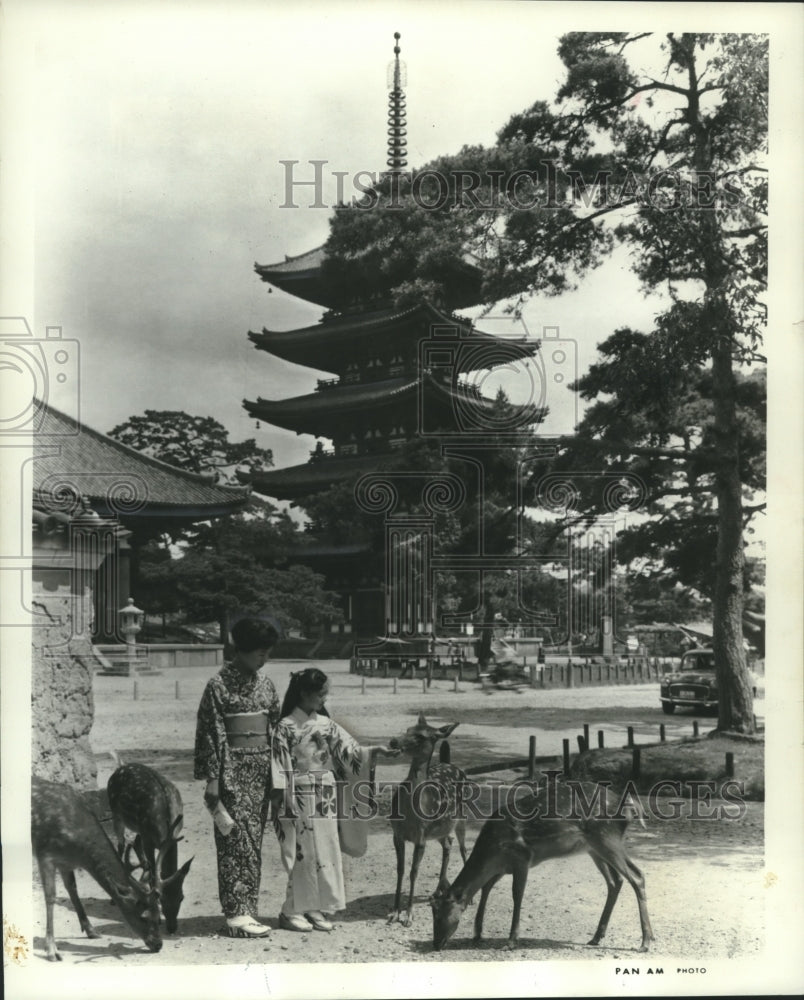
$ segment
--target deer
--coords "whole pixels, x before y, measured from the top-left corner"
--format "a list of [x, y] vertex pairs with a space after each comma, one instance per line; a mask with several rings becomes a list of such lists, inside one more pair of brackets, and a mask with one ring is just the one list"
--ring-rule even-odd
[[[605, 880], [607, 891], [606, 901], [595, 933], [588, 944], [597, 945], [603, 939], [624, 879], [632, 886], [636, 895], [642, 932], [641, 952], [647, 952], [654, 937], [649, 919], [643, 874], [626, 853], [624, 835], [631, 819], [636, 817], [642, 822], [643, 811], [639, 802], [627, 798], [623, 803], [606, 786], [574, 781], [572, 789], [563, 783], [533, 786], [535, 790], [516, 803], [515, 811], [508, 805], [496, 810], [481, 829], [468, 861], [452, 884], [442, 880], [431, 898], [434, 950], [441, 950], [457, 928], [461, 916], [479, 889], [481, 894], [475, 918], [474, 943], [481, 943], [484, 915], [490, 891], [503, 875], [512, 873], [513, 916], [506, 948], [515, 948], [518, 940], [521, 905], [530, 868], [546, 860], [587, 852]], [[602, 815], [577, 815], [578, 793], [574, 789], [582, 791], [587, 803], [594, 803], [597, 794], [605, 807]]]
[[[388, 924], [397, 921], [407, 927], [412, 922], [414, 891], [419, 866], [428, 840], [439, 840], [442, 846], [442, 861], [439, 881], [445, 881], [454, 834], [457, 838], [462, 859], [466, 863], [465, 822], [456, 816], [456, 792], [459, 785], [468, 781], [465, 772], [449, 762], [449, 745], [443, 741], [440, 762], [431, 766], [431, 760], [437, 740], [445, 741], [459, 723], [454, 723], [437, 728], [429, 725], [421, 712], [416, 725], [407, 729], [402, 739], [390, 739], [389, 748], [400, 750], [412, 759], [406, 779], [397, 787], [392, 798], [391, 822], [397, 861], [397, 880], [394, 907], [387, 919]], [[413, 843], [413, 851], [410, 874], [410, 887], [406, 910], [400, 908], [405, 867], [405, 842]]]
[[78, 792], [67, 785], [48, 781], [34, 776], [32, 780], [32, 845], [40, 873], [46, 904], [46, 958], [53, 962], [63, 960], [55, 944], [53, 913], [56, 890], [55, 874], [58, 870], [79, 920], [81, 928], [88, 938], [95, 939], [101, 936], [91, 925], [77, 891], [75, 870], [80, 868], [88, 872], [114, 901], [127, 924], [144, 942], [151, 952], [159, 952], [162, 946], [160, 926], [159, 886], [148, 880], [138, 881], [125, 866], [97, 818]]
[[[107, 781], [107, 792], [120, 856], [124, 861], [129, 853], [125, 833], [127, 829], [137, 835], [133, 846], [140, 863], [150, 874], [151, 880], [161, 886], [160, 900], [168, 934], [176, 933], [178, 926], [178, 916], [183, 898], [183, 884], [192, 862], [192, 857], [178, 869], [178, 836], [183, 824], [183, 808], [181, 796], [175, 785], [152, 768], [138, 763], [118, 766]], [[162, 844], [166, 848], [160, 852]]]

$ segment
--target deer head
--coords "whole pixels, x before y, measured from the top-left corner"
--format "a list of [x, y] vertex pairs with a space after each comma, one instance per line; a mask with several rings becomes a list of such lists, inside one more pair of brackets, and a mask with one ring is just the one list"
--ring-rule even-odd
[[163, 947], [160, 926], [160, 894], [147, 880], [139, 881], [130, 875], [128, 883], [116, 885], [117, 902], [133, 930], [137, 932], [151, 952], [158, 952]]
[[462, 914], [466, 908], [467, 902], [457, 899], [452, 893], [448, 884], [443, 879], [430, 899], [433, 917], [433, 945], [435, 950], [441, 950], [457, 928]]
[[392, 738], [389, 742], [390, 749], [397, 749], [409, 756], [416, 762], [429, 759], [433, 752], [436, 742], [440, 739], [446, 739], [460, 723], [453, 723], [438, 728], [430, 726], [427, 722], [424, 714], [420, 712], [416, 725], [408, 728], [401, 738]]

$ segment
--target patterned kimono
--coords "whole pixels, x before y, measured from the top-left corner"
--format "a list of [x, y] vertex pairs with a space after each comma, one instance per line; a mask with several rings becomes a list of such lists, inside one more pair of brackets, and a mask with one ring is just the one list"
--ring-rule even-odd
[[287, 895], [282, 910], [288, 915], [316, 911], [330, 913], [344, 909], [346, 904], [338, 826], [338, 796], [336, 783], [367, 775], [369, 754], [347, 732], [330, 718], [314, 712], [310, 716], [298, 708], [280, 721], [274, 732], [271, 771], [273, 788], [285, 788], [284, 807], [274, 822], [284, 866], [289, 876]]
[[[266, 677], [249, 673], [230, 663], [225, 665], [207, 684], [198, 709], [195, 748], [194, 774], [196, 779], [218, 779], [220, 799], [237, 826], [225, 837], [214, 827], [217, 854], [219, 896], [225, 918], [249, 914], [256, 919], [261, 873], [261, 852], [263, 835], [268, 813], [272, 730], [279, 720], [280, 706], [274, 684]], [[226, 718], [254, 713], [267, 717], [267, 739], [259, 746], [232, 746], [227, 735]]]

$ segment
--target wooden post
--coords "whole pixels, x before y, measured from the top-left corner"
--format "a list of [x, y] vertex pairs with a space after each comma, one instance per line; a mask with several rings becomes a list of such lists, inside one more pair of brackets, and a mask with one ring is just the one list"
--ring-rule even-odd
[[633, 746], [632, 753], [632, 774], [631, 776], [633, 780], [638, 780], [641, 775], [641, 749], [637, 746]]
[[571, 657], [568, 657], [567, 661], [566, 686], [572, 689], [574, 681], [573, 674], [573, 669]]
[[364, 673], [362, 676], [361, 674], [361, 694], [365, 695], [366, 693], [366, 678]]
[[454, 682], [453, 689], [454, 693], [458, 693], [459, 689], [458, 684], [458, 678], [457, 673], [454, 678]]
[[619, 662], [618, 662], [616, 663], [615, 664], [615, 684], [619, 684], [620, 680], [619, 673]]
[[528, 775], [529, 781], [534, 781], [536, 773], [536, 754], [537, 738], [534, 734], [529, 737], [529, 754]]
[[387, 659], [383, 661], [383, 677], [387, 679], [389, 675], [389, 671], [390, 667], [389, 661]]
[[135, 679], [133, 686], [133, 700], [138, 700], [139, 694], [138, 682]]
[[545, 674], [546, 668], [545, 664], [541, 664], [541, 669], [538, 670], [540, 684], [540, 688], [544, 689], [546, 685], [546, 681]]
[[180, 682], [177, 680], [175, 683], [175, 698], [176, 700], [180, 700]]
[[530, 678], [530, 685], [532, 688], [536, 687], [536, 677], [537, 669], [535, 664], [531, 664], [529, 668]]
[[393, 678], [393, 694], [397, 694], [398, 692], [398, 679], [395, 675]]
[[634, 730], [632, 726], [627, 726], [627, 743], [628, 747], [634, 747]]
[[604, 748], [604, 731], [599, 729], [598, 734], [598, 748]]
[[693, 721], [693, 736], [698, 738], [699, 734], [699, 722], [697, 719]]
[[660, 732], [660, 742], [666, 742], [666, 729], [665, 724], [661, 723], [659, 728]]
[[427, 678], [423, 676], [422, 681], [422, 694], [427, 693]]
[[584, 742], [584, 739], [582, 735], [578, 733], [577, 737], [577, 741], [579, 750], [579, 753], [584, 753], [587, 748]]
[[564, 775], [568, 776], [570, 772], [570, 754], [569, 745], [570, 743], [569, 739], [563, 739], [563, 765]]
[[590, 732], [589, 725], [585, 723], [583, 726], [583, 736], [585, 747], [587, 750], [590, 748], [590, 744], [589, 740], [590, 736]]
[[725, 756], [726, 760], [726, 776], [729, 778], [734, 778], [735, 774], [734, 759], [734, 752], [727, 752]]

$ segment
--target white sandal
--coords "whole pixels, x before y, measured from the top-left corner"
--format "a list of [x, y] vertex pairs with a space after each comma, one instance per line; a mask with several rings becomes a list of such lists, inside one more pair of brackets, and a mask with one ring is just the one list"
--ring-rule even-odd
[[253, 917], [247, 915], [243, 915], [227, 919], [226, 923], [228, 936], [238, 938], [256, 938], [263, 937], [270, 933], [270, 927], [262, 924]]

